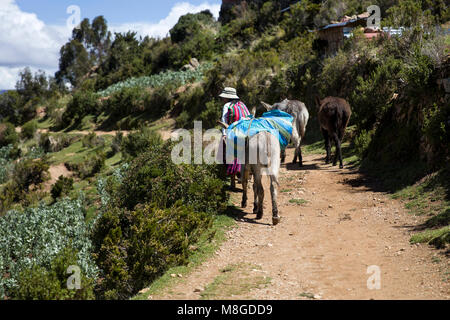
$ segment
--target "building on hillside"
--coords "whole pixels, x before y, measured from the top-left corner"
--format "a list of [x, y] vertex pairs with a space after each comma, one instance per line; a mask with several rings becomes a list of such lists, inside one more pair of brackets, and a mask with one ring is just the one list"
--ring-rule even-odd
[[[355, 27], [363, 27], [367, 26], [367, 20], [370, 15], [367, 11], [366, 13], [361, 14], [353, 17], [345, 16], [341, 21], [330, 24], [318, 29], [318, 36], [320, 40], [326, 42], [326, 53], [331, 54], [337, 52], [343, 44], [345, 38], [349, 36]], [[366, 37], [373, 37], [375, 32], [373, 32]]]
[[325, 47], [325, 53], [330, 54], [336, 53], [343, 44], [345, 38], [349, 38], [355, 28], [361, 28], [366, 39], [373, 39], [382, 35], [391, 36], [399, 36], [407, 29], [403, 27], [397, 28], [390, 28], [386, 27], [382, 29], [371, 28], [367, 27], [367, 21], [370, 14], [366, 12], [359, 15], [350, 17], [346, 16], [338, 22], [335, 22], [318, 29], [318, 37]]

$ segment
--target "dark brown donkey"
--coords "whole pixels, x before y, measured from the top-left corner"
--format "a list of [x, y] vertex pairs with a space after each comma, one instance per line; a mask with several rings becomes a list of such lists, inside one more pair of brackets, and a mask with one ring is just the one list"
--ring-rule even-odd
[[337, 163], [337, 158], [339, 155], [340, 167], [342, 170], [343, 166], [341, 146], [341, 143], [351, 116], [351, 108], [349, 104], [345, 99], [334, 97], [328, 97], [322, 100], [316, 97], [316, 102], [319, 107], [318, 117], [322, 133], [324, 137], [326, 150], [327, 154], [326, 159], [326, 164], [330, 163], [331, 153], [331, 139], [334, 140], [336, 147], [336, 153], [333, 162], [334, 167]]

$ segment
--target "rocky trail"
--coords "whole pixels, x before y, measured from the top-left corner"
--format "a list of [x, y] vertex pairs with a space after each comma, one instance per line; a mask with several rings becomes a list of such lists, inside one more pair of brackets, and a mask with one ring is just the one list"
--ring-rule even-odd
[[[265, 191], [265, 213], [262, 220], [255, 222], [251, 206], [236, 214], [237, 226], [228, 232], [227, 239], [213, 257], [195, 269], [174, 285], [163, 290], [149, 299], [321, 299], [450, 299], [450, 289], [448, 278], [448, 257], [426, 245], [410, 245], [409, 240], [414, 228], [422, 222], [421, 218], [409, 214], [400, 201], [392, 199], [389, 195], [379, 191], [354, 169], [346, 168], [342, 170], [323, 163], [323, 155], [306, 155], [303, 169], [289, 163], [281, 166], [278, 203], [282, 219], [280, 225], [271, 226], [271, 206], [268, 179], [264, 179]], [[233, 203], [238, 207], [242, 193], [232, 193]], [[379, 279], [380, 289], [369, 289], [375, 279]], [[289, 148], [287, 159], [292, 159], [293, 150]], [[253, 199], [252, 187], [249, 186], [249, 199]], [[379, 270], [379, 278], [375, 270]]]
[[[75, 135], [88, 135], [92, 133], [92, 132], [99, 136], [111, 135], [112, 136], [116, 135], [119, 131], [120, 130], [105, 131], [93, 130], [89, 131], [87, 130], [83, 130], [81, 131], [71, 131], [68, 133]], [[127, 136], [127, 135], [132, 132], [128, 130], [121, 130], [120, 132], [124, 135], [122, 136]], [[38, 129], [38, 132], [41, 133], [48, 133], [50, 132], [49, 129]]]

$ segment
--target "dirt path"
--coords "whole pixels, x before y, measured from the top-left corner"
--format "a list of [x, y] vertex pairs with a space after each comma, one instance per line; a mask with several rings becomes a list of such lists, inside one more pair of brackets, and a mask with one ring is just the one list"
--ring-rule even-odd
[[[282, 220], [278, 227], [271, 226], [271, 211], [269, 187], [265, 180], [265, 215], [262, 221], [254, 222], [251, 205], [238, 218], [238, 226], [228, 233], [228, 239], [214, 257], [196, 269], [181, 282], [164, 292], [148, 299], [198, 299], [205, 295], [204, 288], [211, 294], [211, 283], [216, 283], [216, 295], [206, 295], [207, 298], [252, 299], [306, 299], [314, 297], [318, 299], [450, 299], [450, 287], [444, 280], [444, 270], [448, 270], [448, 260], [426, 245], [409, 245], [412, 227], [418, 224], [417, 218], [408, 214], [401, 203], [384, 194], [370, 190], [364, 183], [358, 173], [349, 169], [339, 170], [323, 163], [321, 155], [310, 155], [305, 158], [305, 168], [301, 170], [290, 164], [282, 166], [278, 201]], [[252, 266], [246, 272], [265, 276], [271, 283], [257, 286], [247, 286], [247, 290], [237, 290], [234, 295], [227, 295], [227, 286], [239, 285], [240, 279], [234, 282], [230, 279], [220, 282], [226, 270], [231, 270], [230, 266], [242, 264]], [[368, 266], [377, 265], [381, 273], [381, 290], [368, 290], [367, 281], [372, 274], [367, 273]], [[234, 204], [239, 204], [241, 194], [233, 194]], [[292, 155], [292, 150], [288, 150], [288, 160]], [[249, 197], [253, 198], [250, 186]], [[298, 203], [290, 203], [296, 198]]]
[[[120, 131], [116, 130], [110, 131], [91, 131], [86, 130], [82, 131], [73, 131], [67, 132], [71, 134], [82, 135], [87, 135], [93, 132], [98, 136], [111, 135], [116, 135], [116, 133]], [[41, 133], [48, 133], [49, 131], [49, 129], [38, 129], [38, 132]], [[128, 130], [122, 130], [123, 136], [127, 136], [127, 135], [132, 132]]]
[[50, 166], [49, 171], [50, 179], [43, 184], [43, 190], [47, 192], [51, 190], [52, 185], [56, 183], [60, 176], [68, 177], [72, 177], [72, 172], [71, 172], [66, 168], [64, 164], [60, 164], [56, 165]]

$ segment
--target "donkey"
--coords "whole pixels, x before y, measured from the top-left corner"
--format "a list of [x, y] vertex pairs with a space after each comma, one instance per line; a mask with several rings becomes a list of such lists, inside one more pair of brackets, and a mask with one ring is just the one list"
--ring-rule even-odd
[[339, 155], [340, 169], [343, 169], [342, 153], [341, 148], [341, 143], [351, 116], [351, 108], [348, 102], [344, 99], [336, 97], [328, 97], [322, 100], [316, 97], [316, 103], [319, 107], [318, 117], [321, 130], [325, 140], [325, 146], [327, 154], [326, 159], [326, 164], [330, 163], [331, 153], [331, 143], [330, 139], [334, 140], [336, 147], [336, 153], [332, 163], [334, 167], [337, 163], [337, 159]]
[[[309, 119], [309, 114], [308, 110], [306, 106], [303, 102], [296, 100], [290, 100], [286, 99], [281, 102], [273, 105], [272, 106], [264, 102], [261, 102], [264, 107], [269, 111], [273, 109], [277, 109], [288, 113], [294, 117], [292, 138], [291, 138], [294, 143], [295, 147], [295, 153], [293, 161], [294, 165], [296, 163], [298, 157], [300, 167], [304, 166], [303, 165], [303, 161], [301, 149], [301, 142], [305, 135], [306, 131], [306, 127], [308, 123]], [[286, 153], [284, 149], [281, 154], [281, 162], [285, 163]]]
[[[242, 207], [246, 209], [248, 197], [247, 192], [250, 172], [254, 178], [253, 190], [254, 192], [254, 206], [253, 213], [257, 215], [256, 219], [259, 220], [263, 218], [263, 212], [264, 190], [262, 180], [262, 175], [268, 175], [270, 179], [270, 187], [272, 202], [272, 221], [273, 225], [277, 225], [280, 221], [277, 203], [277, 192], [280, 163], [280, 156], [281, 148], [278, 139], [270, 133], [265, 131], [262, 131], [245, 140], [245, 164], [242, 165], [241, 177], [243, 189]], [[227, 129], [229, 126], [222, 122], [218, 121], [218, 123]]]

